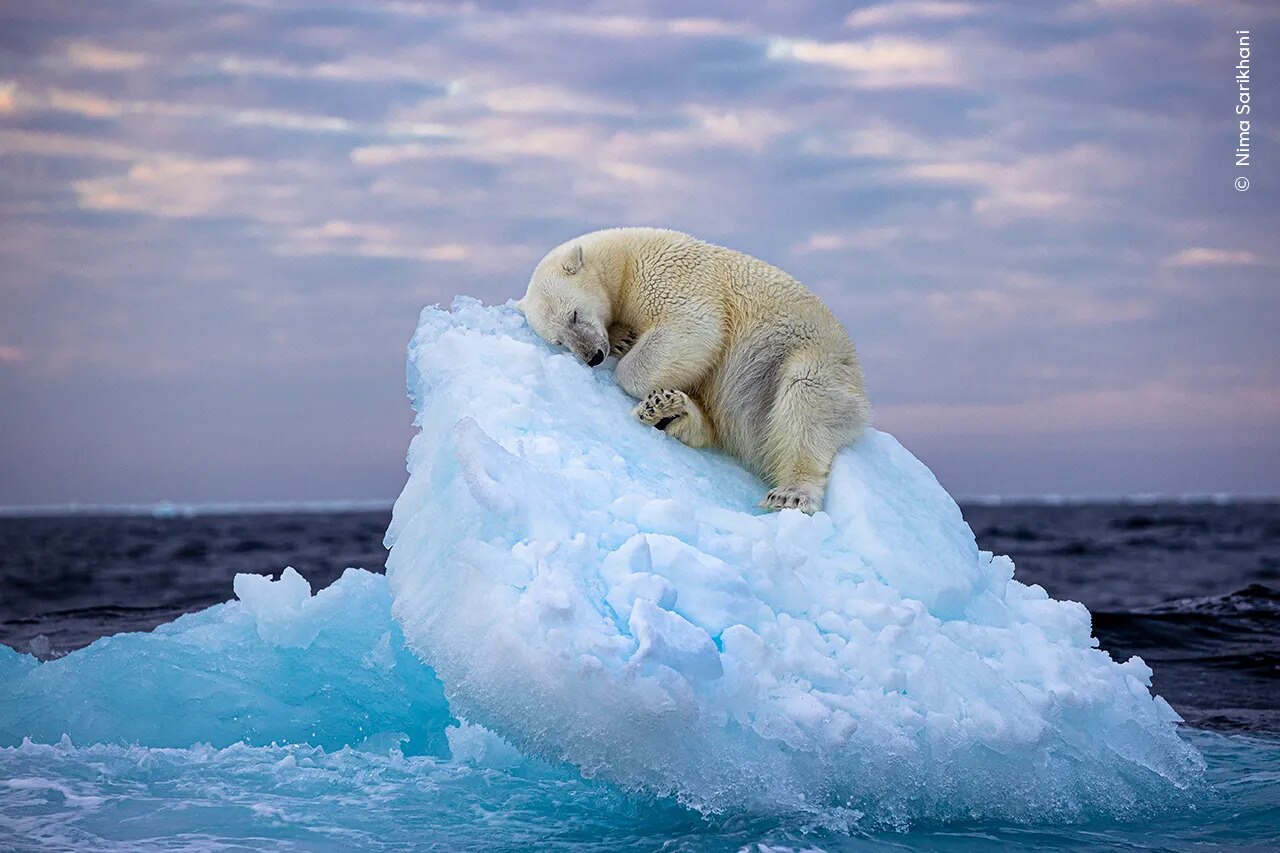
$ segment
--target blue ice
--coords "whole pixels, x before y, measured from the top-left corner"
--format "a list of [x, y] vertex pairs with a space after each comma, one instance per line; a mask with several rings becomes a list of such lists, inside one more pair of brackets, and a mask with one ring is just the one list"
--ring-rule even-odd
[[181, 617], [150, 632], [110, 636], [64, 657], [42, 663], [0, 645], [0, 745], [15, 745], [25, 739], [54, 744], [67, 734], [74, 743], [133, 743], [151, 747], [186, 747], [199, 742], [218, 747], [232, 745], [308, 744], [333, 749], [349, 746], [399, 747], [408, 754], [447, 755], [446, 728], [454, 723], [435, 674], [404, 648], [399, 628], [390, 617], [390, 598], [384, 577], [352, 568], [331, 586], [312, 595], [308, 582], [290, 568], [276, 581], [256, 575], [237, 575], [233, 601]]

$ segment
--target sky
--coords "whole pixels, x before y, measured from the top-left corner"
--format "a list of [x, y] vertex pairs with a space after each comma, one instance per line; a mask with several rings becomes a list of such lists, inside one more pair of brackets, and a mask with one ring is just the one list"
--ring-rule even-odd
[[535, 262], [574, 234], [616, 225], [669, 226], [759, 256], [799, 277], [837, 312], [861, 351], [878, 427], [894, 433], [958, 495], [1280, 494], [1280, 101], [1274, 75], [1251, 81], [1250, 165], [1236, 167], [1238, 30], [1250, 30], [1254, 64], [1274, 68], [1280, 56], [1280, 4], [1115, 0], [835, 3], [658, 2], [438, 4], [383, 0], [121, 0], [0, 4], [0, 504], [393, 499], [402, 484], [412, 415], [404, 391], [404, 350], [421, 307], [467, 293], [494, 304], [521, 295]]

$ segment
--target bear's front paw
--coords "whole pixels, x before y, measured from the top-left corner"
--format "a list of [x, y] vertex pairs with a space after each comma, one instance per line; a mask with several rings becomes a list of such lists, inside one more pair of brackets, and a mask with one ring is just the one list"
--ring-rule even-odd
[[620, 359], [634, 347], [638, 336], [634, 329], [625, 326], [615, 325], [609, 329], [608, 334], [610, 345], [610, 355], [615, 358]]
[[769, 492], [759, 505], [770, 510], [780, 510], [789, 508], [798, 509], [808, 514], [813, 514], [820, 508], [819, 499], [812, 488], [806, 485], [796, 485], [775, 488]]
[[632, 412], [641, 422], [664, 431], [676, 420], [687, 416], [689, 411], [689, 398], [683, 391], [669, 389], [663, 389], [650, 393]]

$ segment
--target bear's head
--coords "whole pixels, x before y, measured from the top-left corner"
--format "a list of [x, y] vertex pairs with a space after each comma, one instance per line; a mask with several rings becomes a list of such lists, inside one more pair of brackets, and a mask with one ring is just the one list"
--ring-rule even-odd
[[607, 330], [611, 322], [611, 305], [607, 290], [601, 280], [601, 270], [589, 263], [579, 243], [566, 249], [562, 247], [552, 252], [535, 268], [526, 295], [515, 305], [525, 316], [533, 330], [543, 339], [557, 346], [565, 346], [589, 366], [595, 367], [604, 361], [610, 349]]

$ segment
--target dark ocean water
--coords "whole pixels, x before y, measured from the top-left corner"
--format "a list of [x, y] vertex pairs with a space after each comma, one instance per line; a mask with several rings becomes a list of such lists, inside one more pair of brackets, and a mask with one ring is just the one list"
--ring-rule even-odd
[[[1043, 585], [1052, 597], [1079, 600], [1091, 610], [1100, 644], [1119, 660], [1138, 654], [1155, 670], [1154, 686], [1193, 726], [1220, 730], [1280, 732], [1280, 502], [1210, 504], [969, 505], [963, 508], [982, 548], [1014, 557], [1018, 579]], [[382, 572], [386, 553], [380, 544], [390, 513], [368, 511], [294, 514], [267, 513], [179, 516], [83, 516], [0, 519], [0, 642], [45, 658], [60, 655], [109, 634], [145, 630], [230, 598], [233, 575], [242, 571], [272, 575], [291, 564], [317, 589], [329, 585], [349, 565]]]

